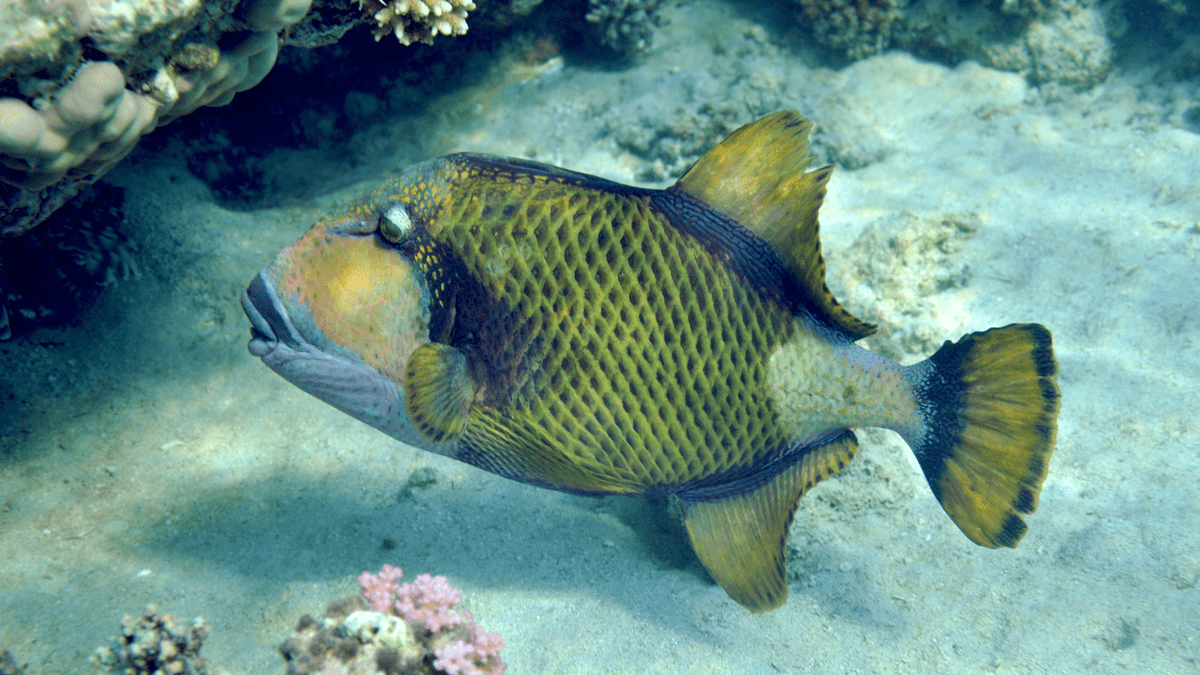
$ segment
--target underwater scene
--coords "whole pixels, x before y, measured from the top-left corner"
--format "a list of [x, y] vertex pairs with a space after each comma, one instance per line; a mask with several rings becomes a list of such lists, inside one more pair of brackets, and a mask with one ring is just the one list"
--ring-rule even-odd
[[216, 0], [75, 0], [0, 6], [0, 585], [0, 675], [139, 673], [621, 674], [654, 673], [1193, 673], [1200, 670], [1200, 298], [1200, 0]]

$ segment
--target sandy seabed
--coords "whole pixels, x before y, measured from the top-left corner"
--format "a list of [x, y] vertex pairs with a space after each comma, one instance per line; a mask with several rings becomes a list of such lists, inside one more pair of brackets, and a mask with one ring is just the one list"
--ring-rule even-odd
[[[614, 128], [666, 117], [705, 100], [759, 92], [748, 109], [794, 107], [817, 122], [816, 149], [860, 159], [861, 168], [835, 171], [821, 217], [832, 289], [851, 310], [893, 327], [869, 345], [908, 358], [946, 338], [1013, 322], [1039, 321], [1053, 330], [1063, 395], [1057, 449], [1030, 531], [1017, 550], [988, 551], [971, 544], [939, 509], [906, 446], [892, 433], [867, 431], [854, 466], [806, 496], [795, 519], [789, 551], [790, 601], [778, 611], [752, 616], [712, 583], [660, 508], [630, 499], [586, 499], [520, 485], [398, 443], [295, 389], [246, 353], [247, 328], [237, 298], [254, 273], [326, 211], [362, 192], [362, 184], [297, 206], [250, 212], [228, 211], [173, 157], [139, 153], [104, 179], [125, 188], [128, 226], [179, 254], [113, 291], [76, 327], [40, 330], [1, 347], [7, 383], [31, 394], [0, 441], [0, 645], [40, 674], [87, 672], [87, 656], [117, 632], [121, 616], [153, 602], [178, 618], [204, 617], [213, 630], [202, 654], [234, 673], [282, 673], [277, 650], [299, 617], [355, 591], [354, 576], [387, 563], [449, 577], [482, 627], [503, 634], [509, 673], [1200, 673], [1200, 431], [1197, 427], [1200, 227], [1200, 135], [1172, 124], [1135, 74], [1118, 75], [1089, 92], [1046, 97], [1020, 77], [968, 63], [952, 69], [889, 53], [835, 71], [809, 68], [721, 4], [698, 2], [659, 33], [655, 57], [620, 73], [554, 67], [503, 76], [438, 102], [422, 123], [438, 152], [468, 150], [529, 157], [630, 183], [658, 168], [613, 144]], [[410, 475], [426, 468], [437, 478], [431, 485], [405, 489]], [[714, 51], [722, 40], [749, 46]]]

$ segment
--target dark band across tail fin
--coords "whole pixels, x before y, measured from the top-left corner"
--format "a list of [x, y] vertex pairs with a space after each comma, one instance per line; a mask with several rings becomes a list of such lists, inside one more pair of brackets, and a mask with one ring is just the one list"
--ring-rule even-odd
[[1028, 528], [1021, 515], [1034, 512], [1055, 441], [1060, 394], [1055, 378], [1057, 373], [1050, 332], [1039, 324], [1015, 324], [965, 336], [956, 343], [947, 342], [925, 363], [926, 372], [914, 390], [921, 406], [925, 430], [918, 438], [907, 439], [935, 496], [959, 528], [974, 542], [985, 547], [1015, 547]]

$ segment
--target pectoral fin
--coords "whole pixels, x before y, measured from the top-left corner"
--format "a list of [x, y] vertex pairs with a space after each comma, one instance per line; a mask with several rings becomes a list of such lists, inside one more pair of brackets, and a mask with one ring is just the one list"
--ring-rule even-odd
[[790, 525], [799, 499], [817, 482], [838, 472], [849, 463], [858, 448], [853, 432], [845, 431], [831, 441], [808, 452], [797, 462], [778, 474], [764, 485], [748, 493], [713, 501], [690, 501], [686, 495], [681, 495], [685, 504], [685, 525], [696, 553], [710, 573], [732, 598], [757, 614], [780, 607], [787, 599], [785, 547]]
[[457, 348], [439, 343], [426, 343], [415, 350], [408, 359], [404, 385], [406, 411], [415, 429], [428, 440], [435, 443], [453, 442], [461, 433], [469, 416], [476, 388], [470, 376], [465, 356]]

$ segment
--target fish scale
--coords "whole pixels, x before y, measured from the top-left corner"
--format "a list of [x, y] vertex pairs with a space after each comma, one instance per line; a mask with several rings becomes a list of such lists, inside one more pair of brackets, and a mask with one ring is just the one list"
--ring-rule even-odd
[[[766, 397], [766, 357], [791, 334], [790, 312], [762, 300], [748, 283], [717, 263], [703, 246], [682, 234], [651, 206], [648, 198], [609, 194], [571, 184], [495, 176], [476, 168], [475, 188], [470, 177], [437, 206], [438, 224], [429, 234], [449, 246], [476, 278], [509, 309], [521, 308], [520, 314], [537, 346], [538, 374], [531, 378], [532, 396], [515, 396], [500, 411], [527, 417], [562, 444], [561, 451], [592, 465], [612, 491], [638, 494], [652, 487], [683, 484], [754, 462], [786, 443]], [[521, 207], [503, 217], [513, 194], [521, 194]], [[465, 167], [446, 168], [446, 175], [470, 175]], [[519, 192], [495, 189], [495, 183], [527, 189]]]

